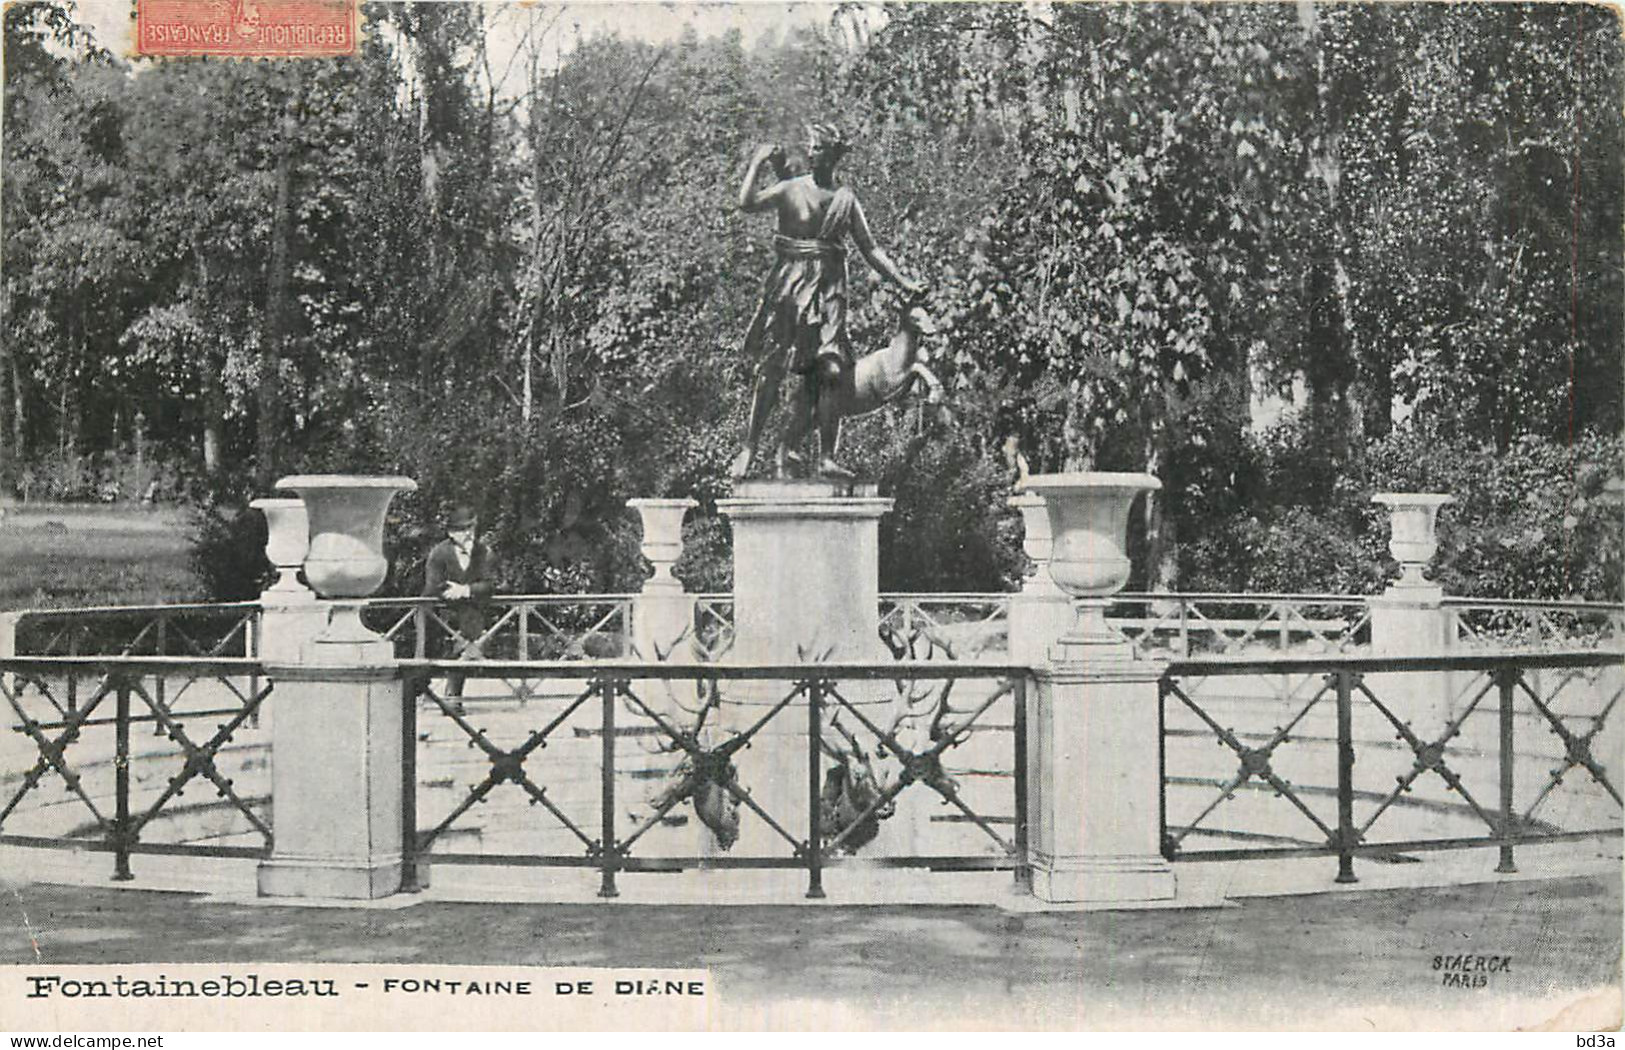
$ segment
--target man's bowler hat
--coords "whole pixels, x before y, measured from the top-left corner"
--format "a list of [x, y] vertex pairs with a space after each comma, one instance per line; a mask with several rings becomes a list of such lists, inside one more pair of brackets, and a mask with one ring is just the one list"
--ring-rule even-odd
[[446, 520], [445, 526], [448, 531], [459, 531], [473, 528], [477, 522], [477, 516], [473, 508], [465, 504], [458, 504], [451, 512]]

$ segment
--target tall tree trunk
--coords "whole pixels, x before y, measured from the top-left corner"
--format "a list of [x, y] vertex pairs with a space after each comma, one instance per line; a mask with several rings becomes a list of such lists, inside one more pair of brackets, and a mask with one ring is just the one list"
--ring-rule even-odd
[[203, 397], [202, 448], [203, 463], [206, 476], [213, 478], [220, 474], [222, 467], [222, 453], [224, 441], [223, 422], [226, 406], [224, 393], [217, 370], [208, 370], [205, 376]]
[[275, 479], [280, 448], [280, 420], [281, 414], [279, 372], [284, 354], [288, 316], [291, 157], [295, 130], [290, 118], [284, 121], [277, 162], [276, 196], [266, 304], [266, 335], [257, 398], [256, 441], [256, 479], [260, 490], [268, 490]]
[[[1310, 395], [1310, 411], [1317, 438], [1335, 469], [1348, 461], [1353, 418], [1348, 398], [1354, 373], [1348, 327], [1348, 281], [1339, 261], [1349, 241], [1339, 215], [1341, 111], [1331, 87], [1326, 44], [1315, 2], [1299, 0], [1298, 12], [1303, 32], [1310, 80], [1316, 99], [1315, 123], [1318, 127], [1318, 148], [1311, 154], [1309, 175], [1318, 179], [1326, 191], [1323, 209], [1312, 233], [1317, 242], [1310, 260], [1307, 287], [1308, 306], [1306, 380]], [[1328, 491], [1332, 478], [1324, 478]]]
[[17, 377], [9, 341], [0, 339], [0, 505], [11, 502], [16, 480], [21, 467], [22, 452], [19, 420], [22, 404], [16, 390]]

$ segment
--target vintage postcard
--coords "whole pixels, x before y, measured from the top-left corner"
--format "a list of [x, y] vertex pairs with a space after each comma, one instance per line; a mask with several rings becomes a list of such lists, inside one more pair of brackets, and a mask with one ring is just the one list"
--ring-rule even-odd
[[679, 1030], [1556, 1031], [1586, 1037], [1621, 1025], [1625, 588], [1625, 49], [1616, 10], [1591, 4], [503, 3], [330, 0], [14, 0], [6, 5], [0, 237], [0, 1028], [10, 1032]]

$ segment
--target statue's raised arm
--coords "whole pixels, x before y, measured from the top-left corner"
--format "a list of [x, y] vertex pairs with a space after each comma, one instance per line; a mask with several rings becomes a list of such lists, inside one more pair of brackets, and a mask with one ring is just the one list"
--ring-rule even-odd
[[[760, 211], [772, 206], [784, 183], [784, 153], [781, 146], [765, 143], [756, 149], [746, 169], [739, 192], [739, 206], [744, 210], [750, 212]], [[776, 179], [772, 185], [764, 189], [760, 187], [761, 169], [764, 163], [771, 163]]]

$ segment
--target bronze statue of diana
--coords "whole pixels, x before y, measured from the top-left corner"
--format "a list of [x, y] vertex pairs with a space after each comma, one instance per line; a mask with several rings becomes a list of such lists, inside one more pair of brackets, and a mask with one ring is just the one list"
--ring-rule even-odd
[[[811, 421], [816, 421], [820, 442], [820, 475], [849, 480], [852, 475], [835, 460], [841, 416], [854, 413], [854, 362], [847, 334], [847, 287], [846, 242], [848, 236], [875, 271], [893, 283], [911, 303], [923, 295], [923, 286], [902, 274], [872, 236], [862, 207], [852, 189], [836, 186], [833, 173], [849, 145], [834, 125], [815, 124], [807, 127], [808, 174], [788, 178], [784, 168], [784, 151], [777, 145], [760, 145], [751, 157], [740, 186], [739, 204], [746, 212], [774, 211], [777, 217], [773, 264], [763, 284], [760, 301], [745, 337], [745, 354], [756, 362], [753, 399], [745, 443], [730, 470], [735, 478], [750, 474], [765, 424], [776, 405], [783, 380], [792, 372], [803, 378], [799, 398], [775, 455], [775, 471], [783, 476]], [[763, 166], [771, 164], [775, 178], [763, 180]], [[895, 393], [913, 384], [913, 373]]]

